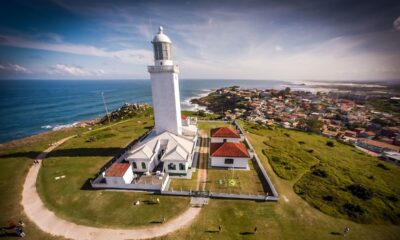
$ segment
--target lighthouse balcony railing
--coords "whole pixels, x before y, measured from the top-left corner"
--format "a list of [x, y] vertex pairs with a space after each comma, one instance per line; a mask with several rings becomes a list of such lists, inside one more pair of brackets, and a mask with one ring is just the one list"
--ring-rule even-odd
[[161, 72], [179, 72], [179, 68], [178, 65], [167, 65], [163, 66], [148, 66], [148, 70], [150, 73]]

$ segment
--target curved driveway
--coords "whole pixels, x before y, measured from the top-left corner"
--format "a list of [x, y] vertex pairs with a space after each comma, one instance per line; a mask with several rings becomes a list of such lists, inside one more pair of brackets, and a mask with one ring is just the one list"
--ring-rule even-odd
[[201, 208], [195, 208], [191, 207], [183, 213], [175, 218], [172, 219], [163, 224], [159, 224], [154, 226], [130, 229], [117, 229], [90, 227], [76, 224], [58, 217], [55, 214], [45, 207], [37, 192], [36, 185], [37, 176], [43, 160], [47, 154], [60, 145], [75, 136], [70, 136], [72, 137], [65, 138], [55, 143], [38, 156], [39, 164], [32, 166], [27, 174], [23, 188], [21, 203], [27, 216], [33, 222], [42, 230], [53, 235], [62, 236], [66, 238], [80, 240], [106, 240], [145, 239], [158, 237], [173, 232], [190, 224], [201, 210]]

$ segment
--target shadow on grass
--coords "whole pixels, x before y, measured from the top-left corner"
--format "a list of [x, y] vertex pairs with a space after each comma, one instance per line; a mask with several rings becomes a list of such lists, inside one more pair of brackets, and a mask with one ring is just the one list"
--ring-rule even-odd
[[252, 235], [255, 233], [253, 232], [245, 231], [247, 232], [241, 232], [240, 235]]
[[150, 200], [143, 200], [145, 201], [141, 201], [146, 204], [151, 205], [157, 204], [157, 202]]
[[89, 177], [81, 187], [80, 190], [90, 191], [94, 191], [99, 190], [101, 189], [97, 189], [93, 188], [90, 182], [91, 180]]
[[209, 233], [217, 233], [220, 231], [218, 230], [207, 230], [204, 232]]
[[331, 235], [344, 235], [342, 233], [336, 232], [330, 232]]
[[161, 224], [164, 222], [162, 221], [152, 221], [149, 223], [154, 224]]
[[[54, 150], [46, 157], [79, 157], [100, 156], [112, 156], [116, 155], [124, 149], [122, 148], [115, 147], [113, 148], [82, 148], [64, 149]], [[28, 151], [26, 152], [19, 152], [2, 155], [1, 154], [0, 158], [17, 158], [22, 157], [34, 159], [40, 154], [43, 152], [33, 151]]]

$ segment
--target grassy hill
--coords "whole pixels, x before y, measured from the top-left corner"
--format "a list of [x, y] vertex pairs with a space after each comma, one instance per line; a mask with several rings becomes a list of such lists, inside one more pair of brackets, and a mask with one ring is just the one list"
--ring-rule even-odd
[[370, 156], [352, 147], [318, 135], [278, 128], [272, 129], [264, 128], [255, 124], [245, 123], [245, 130], [262, 137], [262, 143], [257, 146], [262, 149], [263, 154], [268, 157], [269, 162], [277, 176], [294, 182], [293, 190], [310, 204], [323, 212], [336, 217], [346, 218], [361, 223], [400, 223], [400, 168]]
[[[179, 239], [332, 239], [336, 239], [346, 225], [352, 229], [345, 239], [397, 239], [400, 234], [400, 226], [391, 224], [391, 220], [382, 220], [382, 215], [377, 209], [373, 223], [361, 224], [353, 221], [345, 214], [338, 212], [337, 215], [330, 213], [323, 207], [319, 210], [309, 204], [316, 206], [312, 201], [323, 204], [323, 188], [330, 184], [336, 186], [346, 183], [341, 175], [346, 175], [353, 180], [374, 175], [375, 186], [382, 185], [384, 190], [393, 191], [394, 196], [398, 197], [399, 170], [388, 164], [377, 166], [381, 162], [360, 153], [346, 146], [345, 150], [329, 151], [330, 159], [336, 159], [342, 151], [346, 154], [334, 167], [335, 171], [329, 168], [330, 164], [313, 158], [319, 155], [309, 154], [311, 159], [297, 164], [296, 170], [290, 170], [292, 177], [282, 178], [286, 172], [283, 168], [279, 177], [272, 168], [282, 168], [281, 164], [273, 164], [261, 151], [275, 147], [277, 157], [279, 151], [288, 151], [287, 155], [297, 156], [292, 152], [304, 149], [314, 149], [318, 154], [318, 148], [329, 150], [326, 138], [299, 132], [283, 130], [268, 130], [246, 123], [247, 135], [258, 154], [263, 164], [280, 194], [278, 203], [212, 199], [190, 226], [158, 239]], [[49, 159], [48, 164], [40, 174], [42, 196], [48, 206], [62, 217], [84, 224], [104, 226], [134, 227], [147, 224], [151, 219], [160, 217], [157, 211], [151, 212], [151, 206], [143, 205], [144, 209], [137, 212], [127, 205], [134, 199], [148, 199], [152, 196], [141, 193], [134, 193], [80, 190], [88, 176], [97, 171], [99, 166], [128, 142], [145, 131], [152, 124], [151, 120], [140, 120], [136, 118], [115, 122], [111, 130], [106, 126], [93, 126], [91, 131], [87, 128], [77, 128], [47, 133], [0, 146], [0, 221], [0, 225], [4, 227], [9, 219], [24, 219], [29, 239], [64, 239], [43, 232], [27, 219], [20, 204], [22, 187], [27, 171], [36, 155], [48, 147], [50, 143], [70, 135], [79, 134], [79, 137], [57, 149]], [[163, 207], [170, 206], [178, 207], [190, 199], [166, 198], [161, 200]], [[313, 166], [318, 164], [329, 176], [324, 178], [324, 173], [308, 176], [312, 172]], [[382, 199], [373, 189], [372, 199], [364, 200], [376, 206], [373, 198]], [[66, 182], [54, 181], [54, 177], [60, 174], [66, 175]], [[362, 157], [348, 163], [349, 152]], [[296, 186], [307, 193], [304, 197], [295, 193]], [[147, 214], [143, 220], [136, 220], [137, 214]], [[100, 201], [97, 206], [90, 201], [86, 210], [85, 200], [92, 201]], [[350, 195], [349, 201], [360, 201], [357, 197]], [[218, 225], [223, 225], [222, 233], [217, 233]], [[255, 226], [259, 227], [256, 235], [251, 233]], [[173, 208], [171, 215], [178, 214], [178, 210]], [[333, 149], [343, 147], [335, 142]], [[335, 184], [326, 183], [320, 179], [331, 181]], [[5, 237], [1, 239], [16, 239], [12, 236]], [[339, 171], [336, 178], [331, 172]], [[354, 187], [346, 191], [346, 196], [351, 192]], [[98, 151], [98, 148], [108, 148], [108, 150]], [[117, 201], [115, 205], [110, 205], [110, 201]], [[316, 181], [309, 184], [304, 180]], [[329, 204], [332, 208], [336, 209], [335, 204]], [[356, 173], [354, 168], [361, 168]], [[69, 209], [58, 209], [65, 206]]]

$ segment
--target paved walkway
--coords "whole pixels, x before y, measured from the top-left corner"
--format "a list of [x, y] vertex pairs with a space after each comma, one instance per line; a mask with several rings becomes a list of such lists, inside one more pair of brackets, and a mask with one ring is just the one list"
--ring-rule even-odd
[[53, 235], [62, 236], [66, 238], [80, 240], [106, 240], [145, 239], [158, 237], [173, 232], [190, 224], [201, 210], [201, 208], [195, 208], [191, 207], [183, 213], [175, 218], [172, 219], [163, 224], [158, 224], [150, 227], [146, 227], [131, 229], [119, 229], [99, 228], [80, 225], [67, 221], [56, 216], [55, 214], [45, 207], [36, 190], [36, 180], [43, 160], [47, 155], [51, 151], [74, 136], [71, 136], [54, 143], [36, 158], [40, 163], [32, 166], [27, 175], [23, 188], [21, 203], [27, 216], [33, 222], [42, 230]]
[[[197, 180], [197, 188], [196, 186], [197, 191], [201, 190], [204, 191], [205, 189], [207, 178], [207, 172], [208, 152], [208, 139], [206, 135], [200, 134], [201, 139], [201, 143], [199, 151], [199, 166]], [[200, 189], [200, 186], [202, 186], [202, 189]]]

